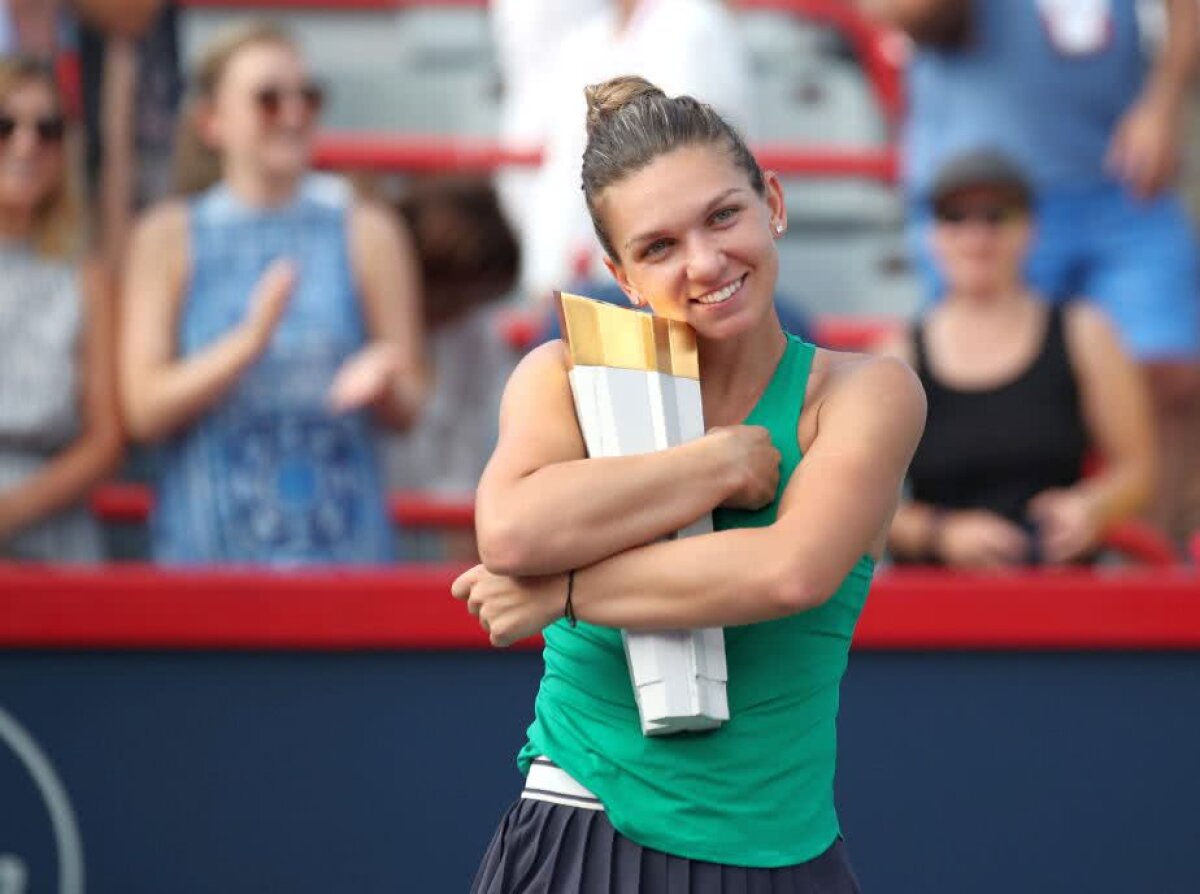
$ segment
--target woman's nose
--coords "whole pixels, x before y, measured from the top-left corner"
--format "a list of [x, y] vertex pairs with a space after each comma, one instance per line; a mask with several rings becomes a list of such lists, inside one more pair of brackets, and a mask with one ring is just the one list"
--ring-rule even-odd
[[687, 272], [689, 279], [699, 283], [706, 283], [714, 281], [720, 277], [725, 265], [725, 258], [723, 250], [708, 235], [691, 237], [687, 245]]

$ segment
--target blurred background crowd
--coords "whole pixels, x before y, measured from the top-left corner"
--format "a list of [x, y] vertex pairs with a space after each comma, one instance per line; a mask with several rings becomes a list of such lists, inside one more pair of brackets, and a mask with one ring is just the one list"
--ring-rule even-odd
[[46, 562], [146, 559], [165, 564], [252, 563], [283, 567], [471, 558], [470, 497], [493, 443], [503, 382], [523, 351], [557, 332], [551, 294], [557, 288], [623, 302], [604, 269], [579, 188], [584, 85], [627, 72], [710, 103], [737, 124], [784, 179], [789, 206], [777, 308], [785, 327], [829, 348], [899, 353], [919, 371], [929, 396], [929, 422], [892, 535], [894, 561], [964, 567], [1184, 560], [1200, 524], [1200, 277], [1190, 212], [1193, 85], [1200, 31], [1198, 0], [498, 0], [471, 2], [287, 4], [202, 0], [6, 0], [0, 17], [0, 559]]

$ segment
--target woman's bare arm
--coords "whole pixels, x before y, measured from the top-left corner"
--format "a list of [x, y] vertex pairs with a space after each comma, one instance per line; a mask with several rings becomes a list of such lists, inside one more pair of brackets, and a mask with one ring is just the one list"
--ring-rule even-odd
[[[576, 573], [573, 600], [577, 617], [596, 624], [627, 629], [661, 629], [736, 625], [767, 620], [810, 609], [829, 599], [862, 555], [878, 550], [892, 515], [901, 483], [923, 428], [926, 399], [911, 369], [889, 358], [856, 362], [838, 376], [818, 410], [817, 434], [790, 481], [776, 522], [769, 527], [736, 529], [633, 548]], [[530, 581], [496, 577], [480, 566], [455, 581], [454, 596], [467, 599], [496, 644], [504, 645], [535, 632], [561, 613], [565, 586], [561, 575]]]
[[1066, 335], [1070, 357], [1077, 376], [1084, 417], [1091, 443], [1102, 459], [1104, 465], [1097, 474], [1080, 482], [1075, 488], [1093, 504], [1101, 530], [1116, 521], [1132, 517], [1146, 507], [1153, 493], [1157, 471], [1155, 441], [1150, 399], [1143, 376], [1121, 343], [1109, 321], [1099, 309], [1086, 303], [1076, 303], [1066, 315]]
[[[370, 344], [356, 356], [366, 364], [368, 377], [381, 376], [379, 384], [368, 383], [368, 390], [378, 390], [380, 396], [372, 402], [380, 420], [391, 427], [406, 430], [418, 417], [430, 385], [424, 350], [424, 334], [419, 275], [413, 244], [407, 230], [396, 215], [373, 203], [359, 202], [352, 208], [349, 225], [352, 261], [360, 290]], [[365, 371], [360, 361], [359, 372]]]
[[110, 276], [99, 264], [87, 264], [82, 275], [84, 306], [83, 330], [79, 345], [82, 425], [78, 437], [34, 475], [0, 496], [0, 538], [40, 521], [85, 499], [91, 489], [116, 469], [122, 457], [122, 436], [116, 399], [114, 317], [113, 300]]
[[719, 429], [694, 442], [668, 450], [633, 456], [589, 459], [575, 415], [562, 342], [550, 342], [534, 350], [517, 366], [502, 399], [498, 445], [482, 477], [477, 495], [476, 524], [482, 562], [497, 573], [520, 575], [550, 574], [576, 568], [670, 534], [738, 494], [761, 505], [769, 501], [777, 480], [769, 473], [773, 455], [777, 475], [778, 458], [764, 430], [741, 427]]
[[188, 274], [186, 210], [182, 205], [172, 203], [151, 211], [139, 223], [133, 236], [125, 277], [120, 319], [120, 396], [126, 428], [133, 438], [147, 442], [159, 439], [191, 423], [225, 396], [241, 375], [263, 351], [286, 305], [295, 276], [282, 264], [275, 264], [261, 279], [244, 323], [185, 360], [177, 357], [176, 326]]

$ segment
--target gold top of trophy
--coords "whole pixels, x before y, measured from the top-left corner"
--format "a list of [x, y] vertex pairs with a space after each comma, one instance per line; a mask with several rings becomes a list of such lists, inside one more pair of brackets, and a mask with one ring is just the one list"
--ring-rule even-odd
[[694, 330], [685, 323], [567, 293], [557, 293], [563, 337], [567, 345], [572, 366], [598, 366], [658, 372], [699, 380], [698, 352]]

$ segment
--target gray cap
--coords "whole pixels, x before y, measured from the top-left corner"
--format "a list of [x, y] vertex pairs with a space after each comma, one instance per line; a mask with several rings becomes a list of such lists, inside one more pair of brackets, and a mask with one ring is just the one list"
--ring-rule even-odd
[[931, 191], [931, 202], [935, 208], [954, 194], [969, 188], [985, 187], [1001, 189], [1009, 193], [1026, 208], [1032, 204], [1032, 189], [1021, 169], [1005, 155], [995, 150], [980, 149], [951, 157], [941, 168], [934, 180]]

